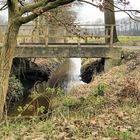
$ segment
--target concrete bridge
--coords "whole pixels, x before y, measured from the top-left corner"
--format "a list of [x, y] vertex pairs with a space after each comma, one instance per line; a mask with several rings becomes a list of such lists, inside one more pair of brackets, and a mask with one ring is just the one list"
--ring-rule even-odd
[[23, 46], [18, 46], [15, 53], [15, 57], [26, 58], [32, 58], [30, 57], [39, 58], [46, 58], [59, 57], [68, 58], [72, 57], [79, 58], [77, 57], [86, 58], [110, 58], [114, 59], [119, 58], [121, 57], [121, 53], [120, 48], [116, 48], [116, 47], [111, 48], [103, 46], [97, 47], [98, 46], [88, 45], [82, 45], [81, 47], [77, 47], [73, 45], [52, 45], [49, 47], [31, 45], [25, 45]]
[[[15, 57], [26, 58], [36, 57], [34, 58], [38, 58], [62, 57], [67, 58], [74, 57], [89, 58], [87, 57], [96, 58], [105, 58], [105, 70], [111, 69], [109, 68], [118, 64], [121, 58], [121, 52], [120, 48], [117, 48], [113, 47], [113, 35], [114, 25], [74, 25], [74, 27], [69, 27], [69, 30], [61, 27], [55, 28], [45, 27], [43, 31], [41, 33], [41, 28], [37, 29], [39, 30], [37, 31], [34, 30], [38, 28], [31, 25], [25, 25], [21, 27], [18, 37], [17, 46], [17, 47], [14, 58]], [[4, 31], [0, 30], [0, 39], [1, 47], [3, 47], [2, 42], [3, 44], [4, 36]], [[107, 44], [105, 43], [108, 38], [110, 40]], [[5, 25], [1, 28], [4, 29]], [[109, 28], [105, 29], [105, 27], [106, 26]], [[75, 31], [73, 32], [70, 31]]]

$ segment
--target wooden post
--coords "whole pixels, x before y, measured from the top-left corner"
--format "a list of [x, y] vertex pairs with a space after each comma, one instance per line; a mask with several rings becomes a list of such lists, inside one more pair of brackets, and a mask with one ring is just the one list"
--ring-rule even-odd
[[87, 35], [85, 38], [85, 43], [89, 42], [88, 41], [88, 36], [87, 38], [88, 35], [87, 30], [86, 28], [85, 35]]
[[80, 25], [78, 25], [77, 29], [78, 27], [78, 40], [77, 38], [78, 47], [80, 47]]
[[[21, 37], [23, 42], [20, 43], [26, 43], [26, 36], [23, 36], [22, 34], [24, 34], [24, 30], [21, 30], [21, 35], [23, 37]], [[33, 38], [31, 36], [31, 40], [33, 43]], [[29, 41], [29, 37], [27, 37], [28, 39]], [[27, 30], [27, 33], [29, 31]], [[27, 27], [28, 30], [28, 26]], [[25, 33], [26, 34], [26, 30]], [[24, 29], [24, 28], [23, 27], [23, 29]]]
[[[109, 38], [108, 39], [109, 33], [109, 28], [105, 28], [105, 43], [107, 43]], [[106, 25], [105, 24], [105, 26], [106, 26]]]
[[114, 29], [114, 25], [111, 25], [110, 36], [110, 47], [113, 47], [113, 35]]
[[67, 43], [68, 42], [67, 37], [67, 31], [64, 27], [64, 37], [63, 35], [64, 39], [64, 43]]
[[45, 43], [46, 47], [48, 47], [49, 37], [49, 25], [47, 25], [46, 28], [45, 39]]

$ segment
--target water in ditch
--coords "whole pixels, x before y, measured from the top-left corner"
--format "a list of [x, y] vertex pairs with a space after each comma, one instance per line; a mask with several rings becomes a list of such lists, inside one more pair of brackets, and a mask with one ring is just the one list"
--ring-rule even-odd
[[84, 83], [81, 79], [81, 58], [70, 58], [70, 64], [71, 66], [69, 72], [69, 80], [67, 86], [67, 91], [68, 91], [73, 87], [77, 85], [84, 84]]

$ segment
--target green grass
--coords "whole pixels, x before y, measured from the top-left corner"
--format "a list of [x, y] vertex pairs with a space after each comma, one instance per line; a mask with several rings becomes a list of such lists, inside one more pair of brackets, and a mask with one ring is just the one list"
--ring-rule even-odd
[[[140, 36], [118, 36], [119, 42], [115, 43], [115, 45], [119, 45], [134, 46], [139, 46], [140, 44]], [[92, 38], [88, 37], [87, 42], [90, 43], [105, 43], [105, 39], [103, 37], [99, 38], [93, 38], [95, 37]], [[68, 38], [68, 42], [73, 42], [77, 43], [77, 38]], [[85, 40], [83, 39], [79, 40], [82, 42], [80, 43], [85, 43]]]
[[134, 46], [140, 46], [140, 36], [118, 36], [119, 42], [115, 44], [120, 45]]

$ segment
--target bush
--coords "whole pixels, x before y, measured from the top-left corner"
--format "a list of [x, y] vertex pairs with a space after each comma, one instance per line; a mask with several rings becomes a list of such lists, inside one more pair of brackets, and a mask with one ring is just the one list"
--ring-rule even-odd
[[12, 75], [9, 80], [9, 84], [7, 98], [7, 102], [11, 103], [12, 101], [12, 103], [20, 101], [23, 97], [23, 89], [24, 89], [22, 84], [21, 83], [19, 79], [17, 79], [15, 75]]

